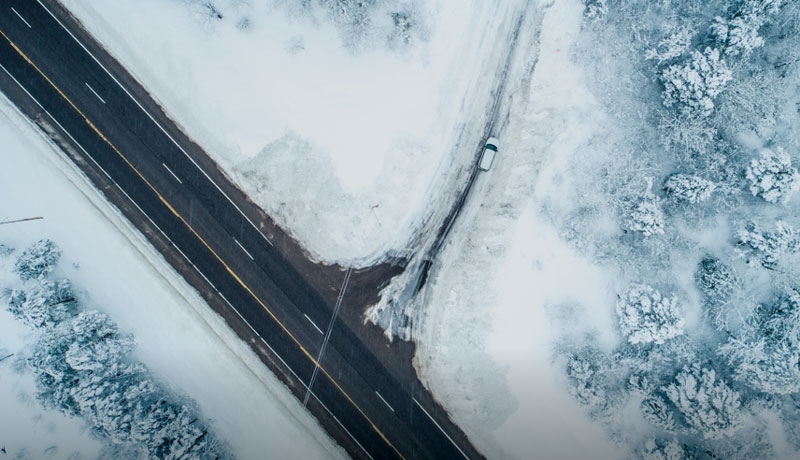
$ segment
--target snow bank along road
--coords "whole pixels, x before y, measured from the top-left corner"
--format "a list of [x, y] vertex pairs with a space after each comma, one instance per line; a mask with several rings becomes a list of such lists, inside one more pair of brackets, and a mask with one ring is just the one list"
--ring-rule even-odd
[[410, 365], [410, 344], [399, 343], [390, 351], [378, 330], [363, 332], [358, 313], [396, 269], [384, 265], [361, 271], [315, 265], [306, 259], [299, 248], [225, 178], [197, 145], [191, 142], [146, 93], [54, 0], [5, 0], [0, 6], [0, 87], [18, 108], [38, 125], [147, 238], [248, 344], [319, 420], [332, 436], [356, 458], [478, 458], [482, 457], [421, 385]]

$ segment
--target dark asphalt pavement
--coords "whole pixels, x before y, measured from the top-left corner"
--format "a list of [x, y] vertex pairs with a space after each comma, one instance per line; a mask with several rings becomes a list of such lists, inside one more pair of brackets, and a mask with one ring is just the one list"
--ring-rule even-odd
[[[17, 107], [37, 124], [146, 237], [231, 326], [320, 421], [325, 428], [354, 458], [482, 458], [420, 383], [410, 366], [408, 345], [382, 346], [373, 331], [353, 319], [397, 268], [377, 268], [372, 274], [316, 265], [227, 179], [203, 151], [187, 138], [125, 70], [118, 64], [53, 0], [1, 0], [0, 5], [0, 88]], [[348, 280], [357, 288], [348, 296]], [[341, 307], [347, 314], [335, 315]]]

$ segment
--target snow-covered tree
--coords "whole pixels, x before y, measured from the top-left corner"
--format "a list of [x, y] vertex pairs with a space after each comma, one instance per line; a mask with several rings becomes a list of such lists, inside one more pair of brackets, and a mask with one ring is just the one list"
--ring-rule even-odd
[[589, 20], [592, 20], [604, 17], [608, 11], [607, 0], [585, 0], [585, 4], [584, 17]]
[[111, 364], [105, 368], [81, 373], [77, 384], [70, 392], [77, 410], [97, 435], [114, 443], [124, 443], [138, 440], [132, 437], [136, 430], [137, 418], [141, 417], [142, 403], [153, 398], [155, 388], [144, 367], [136, 363], [119, 362]]
[[676, 439], [668, 440], [658, 440], [650, 438], [644, 444], [638, 453], [641, 460], [682, 460], [685, 458], [683, 449]]
[[746, 324], [720, 348], [720, 352], [734, 369], [735, 378], [757, 390], [773, 394], [788, 394], [800, 391], [800, 292], [794, 290], [778, 298], [774, 303], [763, 304], [756, 308]]
[[640, 232], [645, 236], [650, 236], [664, 233], [664, 220], [663, 213], [659, 206], [657, 201], [653, 199], [642, 199], [633, 208], [628, 218], [628, 228], [633, 231]]
[[597, 379], [599, 371], [598, 365], [580, 354], [575, 354], [569, 357], [566, 367], [566, 374], [571, 383], [570, 390], [571, 394], [577, 399], [579, 403], [585, 406], [590, 406], [602, 404], [605, 399], [605, 392], [601, 385], [598, 384]]
[[650, 236], [664, 233], [664, 216], [658, 202], [658, 198], [652, 193], [652, 178], [648, 178], [647, 188], [644, 194], [639, 197], [633, 202], [626, 219], [627, 228], [636, 232], [640, 232], [645, 236]]
[[647, 343], [655, 343], [660, 344], [683, 333], [684, 321], [678, 307], [678, 300], [676, 295], [668, 297], [652, 287], [641, 284], [631, 286], [618, 300], [616, 308], [620, 330], [630, 344]]
[[800, 391], [800, 356], [795, 348], [786, 343], [773, 343], [763, 338], [759, 338], [754, 341], [740, 340], [732, 337], [721, 349], [721, 353], [727, 357], [731, 366], [735, 368], [734, 373], [735, 379], [744, 383], [758, 391], [774, 394], [788, 394]]
[[673, 196], [681, 200], [687, 201], [692, 204], [704, 201], [709, 198], [716, 188], [716, 185], [712, 182], [697, 176], [685, 174], [674, 174], [667, 179], [664, 186], [664, 191]]
[[703, 295], [706, 303], [712, 305], [722, 305], [730, 301], [734, 293], [737, 286], [740, 282], [739, 278], [732, 268], [725, 264], [715, 257], [707, 256], [701, 260], [695, 273], [694, 279], [698, 288]]
[[76, 402], [71, 392], [80, 382], [80, 372], [85, 371], [98, 371], [117, 362], [133, 348], [134, 340], [129, 336], [121, 334], [117, 327], [108, 316], [96, 311], [85, 311], [51, 328], [40, 337], [28, 362], [37, 374], [37, 389], [40, 397], [48, 406], [61, 409], [73, 415], [78, 410], [75, 406]]
[[568, 391], [581, 405], [587, 408], [592, 416], [601, 416], [606, 415], [614, 411], [625, 397], [626, 393], [624, 382], [620, 381], [614, 371], [614, 366], [609, 357], [597, 349], [590, 346], [586, 346], [567, 355], [566, 370], [567, 380], [569, 384]]
[[395, 2], [388, 2], [381, 0], [304, 0], [300, 2], [284, 2], [293, 5], [289, 8], [299, 7], [304, 9], [313, 16], [319, 10], [318, 5], [331, 18], [341, 32], [345, 46], [356, 49], [367, 41], [379, 43], [381, 39], [386, 40], [386, 46], [395, 47], [408, 44], [417, 39], [425, 39], [428, 33], [425, 22], [428, 12], [423, 10], [424, 2], [411, 1]]
[[793, 289], [789, 292], [779, 297], [776, 302], [768, 304], [762, 304], [754, 311], [754, 324], [758, 325], [762, 336], [777, 342], [794, 342], [796, 346], [800, 346], [800, 290]]
[[750, 183], [750, 190], [753, 196], [759, 196], [770, 203], [786, 203], [800, 187], [800, 174], [796, 168], [792, 167], [791, 157], [779, 146], [776, 150], [761, 149], [759, 158], [752, 160], [746, 170], [746, 177]]
[[64, 354], [64, 358], [73, 370], [97, 370], [116, 362], [133, 349], [135, 342], [132, 336], [121, 333], [117, 325], [106, 315], [97, 311], [85, 311], [76, 316], [69, 324], [71, 331], [71, 343]]
[[44, 279], [39, 279], [35, 285], [27, 290], [19, 289], [10, 291], [8, 302], [8, 311], [17, 318], [29, 326], [37, 328], [55, 325], [76, 314], [76, 305], [71, 286], [68, 280], [49, 281]]
[[649, 60], [655, 60], [659, 64], [669, 61], [682, 55], [688, 50], [695, 32], [687, 27], [680, 27], [667, 37], [659, 41], [657, 45], [653, 48], [649, 49], [645, 52], [645, 58]]
[[213, 450], [213, 443], [206, 429], [189, 410], [187, 407], [171, 403], [161, 398], [149, 405], [143, 413], [143, 417], [135, 422], [138, 433], [135, 437], [143, 440], [148, 450], [150, 457], [167, 460], [175, 460], [187, 458], [206, 459], [215, 459], [217, 454]]
[[60, 249], [51, 240], [43, 239], [26, 249], [20, 256], [16, 262], [15, 269], [21, 279], [25, 280], [37, 278], [45, 276], [53, 270], [61, 254]]
[[51, 328], [39, 336], [31, 354], [26, 361], [33, 371], [35, 376], [37, 396], [46, 407], [57, 409], [69, 415], [79, 415], [78, 408], [71, 395], [71, 391], [79, 382], [77, 374], [69, 365], [64, 358], [67, 349], [72, 342], [67, 339], [69, 329], [63, 324]]
[[95, 434], [114, 443], [136, 442], [145, 446], [147, 459], [178, 459], [185, 458], [212, 459], [218, 457], [216, 442], [188, 407], [167, 401], [141, 364], [127, 362], [125, 358], [134, 346], [133, 338], [120, 332], [116, 324], [105, 314], [95, 311], [84, 311], [48, 329], [38, 340], [28, 361], [36, 377], [38, 397], [48, 406], [85, 419]]
[[644, 418], [653, 425], [661, 428], [669, 432], [674, 432], [676, 427], [674, 417], [672, 411], [667, 402], [663, 397], [657, 394], [648, 394], [642, 401], [640, 405], [640, 409]]
[[783, 257], [798, 252], [800, 248], [800, 234], [791, 226], [782, 221], [777, 221], [774, 231], [764, 231], [755, 223], [748, 223], [743, 230], [738, 232], [738, 240], [739, 251], [744, 255], [753, 254], [757, 256], [762, 266], [769, 269], [775, 269]]
[[789, 0], [744, 0], [738, 14], [747, 16], [751, 15], [756, 16], [764, 16], [776, 14]]
[[677, 105], [687, 112], [707, 116], [713, 112], [715, 106], [713, 100], [725, 87], [732, 77], [732, 73], [725, 62], [720, 56], [719, 50], [707, 47], [703, 52], [695, 51], [683, 62], [670, 65], [661, 72], [660, 79], [664, 87], [664, 104], [669, 107]]
[[734, 56], [741, 55], [746, 56], [756, 48], [763, 46], [764, 40], [759, 34], [759, 30], [764, 23], [763, 16], [752, 14], [753, 15], [739, 16], [729, 19], [725, 19], [721, 17], [716, 17], [711, 26], [712, 35], [717, 41], [722, 50], [729, 56]]
[[633, 208], [628, 218], [628, 228], [633, 231], [640, 232], [645, 236], [650, 236], [664, 233], [664, 220], [663, 213], [655, 199], [642, 199]]
[[715, 370], [703, 368], [698, 365], [686, 366], [676, 376], [674, 382], [662, 388], [665, 394], [674, 405], [689, 429], [700, 434], [707, 439], [719, 439], [735, 432], [743, 421], [743, 415], [740, 399], [740, 395], [721, 379], [717, 378]]

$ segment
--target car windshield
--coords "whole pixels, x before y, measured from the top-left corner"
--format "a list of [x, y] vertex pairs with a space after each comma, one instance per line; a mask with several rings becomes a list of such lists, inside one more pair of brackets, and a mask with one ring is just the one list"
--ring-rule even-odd
[[497, 151], [497, 147], [491, 144], [486, 144], [486, 148], [495, 151]]

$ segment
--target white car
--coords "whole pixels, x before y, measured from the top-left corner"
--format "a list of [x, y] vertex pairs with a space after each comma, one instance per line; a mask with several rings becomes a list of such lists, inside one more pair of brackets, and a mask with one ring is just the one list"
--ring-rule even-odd
[[478, 166], [480, 170], [484, 171], [488, 171], [491, 167], [497, 152], [498, 148], [499, 140], [491, 136], [486, 142], [480, 161]]

